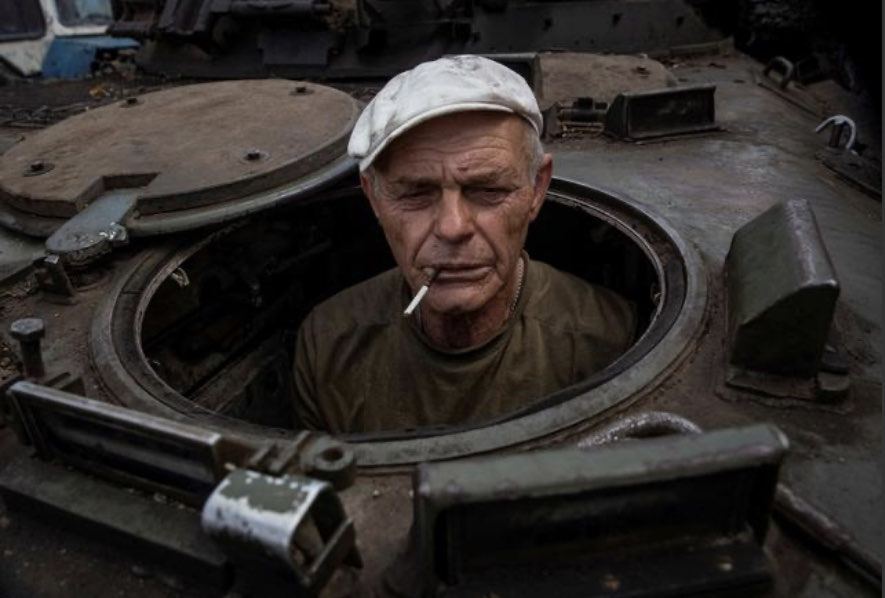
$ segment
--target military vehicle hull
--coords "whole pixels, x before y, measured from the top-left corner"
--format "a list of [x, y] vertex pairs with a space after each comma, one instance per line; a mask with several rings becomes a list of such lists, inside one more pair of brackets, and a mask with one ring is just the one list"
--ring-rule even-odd
[[[221, 183], [206, 157], [184, 151], [159, 167], [178, 188], [156, 190], [160, 176], [107, 186], [95, 200], [30, 203], [36, 194], [4, 177], [4, 207], [4, 323], [39, 317], [45, 329], [36, 357], [7, 334], [3, 387], [16, 390], [7, 402], [2, 486], [7, 505], [0, 582], [7, 595], [67, 595], [75, 584], [95, 595], [206, 595], [320, 592], [324, 595], [623, 595], [860, 596], [880, 593], [881, 563], [881, 202], [872, 192], [826, 165], [827, 139], [814, 130], [839, 96], [829, 87], [772, 89], [761, 65], [737, 53], [672, 58], [669, 71], [648, 58], [611, 58], [608, 89], [588, 70], [576, 81], [565, 58], [541, 58], [546, 107], [581, 94], [612, 105], [636, 102], [626, 125], [563, 118], [550, 144], [557, 178], [527, 245], [532, 256], [620, 291], [638, 304], [644, 332], [630, 351], [593, 379], [489, 423], [329, 439], [301, 433], [291, 410], [291, 335], [311, 304], [392, 264], [382, 236], [359, 192], [353, 167], [329, 149], [352, 121], [354, 104], [314, 83], [280, 82], [267, 102], [329, 94], [324, 103], [304, 109], [300, 123], [340, 110], [320, 131], [302, 133], [306, 149], [272, 148], [274, 123], [219, 143], [257, 184]], [[242, 558], [250, 551], [206, 521], [207, 496], [230, 471], [218, 471], [203, 491], [176, 482], [190, 470], [172, 459], [216, 442], [193, 430], [214, 431], [242, 452], [271, 444], [274, 458], [229, 456], [217, 462], [275, 479], [296, 474], [331, 484], [355, 535], [358, 557], [348, 548], [305, 577], [303, 560]], [[8, 150], [1, 160], [10, 173], [34, 168], [33, 147], [43, 152], [43, 165], [21, 185], [61, 172], [74, 160], [73, 174], [123, 159], [123, 140], [106, 157], [80, 163], [35, 135]], [[666, 81], [684, 88], [715, 84], [714, 107], [713, 124], [699, 131], [679, 119], [684, 103], [642, 122], [642, 100], [673, 102]], [[60, 389], [158, 418], [155, 437], [125, 411], [107, 413], [85, 437], [57, 436], [93, 408], [52, 392]], [[214, 96], [185, 86], [103, 108], [114, 118], [171, 97], [169, 115]], [[323, 468], [302, 458], [323, 441], [341, 452]], [[126, 463], [138, 453], [166, 478], [141, 472]], [[796, 335], [815, 348], [811, 359], [787, 341]], [[314, 161], [309, 172], [288, 165], [295, 153]], [[52, 415], [65, 400], [72, 417], [59, 423]], [[586, 92], [565, 91], [554, 82], [568, 81]], [[95, 226], [87, 212], [113, 215]], [[859, 136], [870, 145], [873, 134], [860, 126]], [[12, 441], [14, 428], [32, 447]], [[344, 454], [356, 462], [334, 469]], [[610, 444], [621, 437], [653, 439]]]

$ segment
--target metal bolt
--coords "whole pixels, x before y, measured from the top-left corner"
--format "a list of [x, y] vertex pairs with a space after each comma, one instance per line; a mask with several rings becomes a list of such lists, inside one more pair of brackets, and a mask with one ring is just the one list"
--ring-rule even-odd
[[602, 580], [602, 586], [605, 590], [614, 592], [620, 588], [620, 583], [617, 577], [612, 574], [606, 574]]
[[307, 474], [330, 482], [339, 490], [349, 487], [354, 481], [356, 472], [355, 457], [352, 450], [334, 441], [322, 441], [314, 444], [302, 457], [302, 467]]
[[723, 572], [729, 572], [733, 570], [733, 561], [731, 557], [727, 555], [721, 555], [716, 558], [715, 563], [716, 568]]
[[45, 331], [43, 319], [38, 318], [23, 318], [13, 322], [10, 328], [10, 334], [19, 342], [25, 377], [38, 378], [44, 375], [45, 371], [40, 346], [40, 341], [44, 335]]
[[326, 449], [321, 453], [321, 457], [328, 462], [333, 463], [345, 457], [345, 453], [343, 451], [340, 447], [331, 447]]
[[41, 159], [39, 159], [32, 162], [24, 169], [23, 174], [25, 176], [34, 176], [44, 174], [54, 168], [54, 165]]
[[245, 160], [252, 162], [259, 161], [268, 157], [266, 153], [258, 149], [248, 149], [244, 155]]

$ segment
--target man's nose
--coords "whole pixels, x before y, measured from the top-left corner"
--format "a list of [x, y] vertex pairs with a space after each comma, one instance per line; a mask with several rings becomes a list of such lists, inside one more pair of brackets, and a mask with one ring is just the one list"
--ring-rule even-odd
[[473, 214], [469, 204], [463, 196], [460, 189], [444, 189], [438, 207], [435, 224], [435, 231], [436, 236], [448, 242], [453, 243], [464, 241], [472, 235], [474, 231]]

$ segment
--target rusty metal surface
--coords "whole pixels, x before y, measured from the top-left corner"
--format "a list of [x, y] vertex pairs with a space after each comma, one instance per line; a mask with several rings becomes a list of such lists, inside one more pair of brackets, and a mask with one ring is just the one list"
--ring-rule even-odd
[[[130, 98], [71, 118], [58, 125], [35, 134], [6, 152], [0, 165], [0, 196], [7, 205], [32, 214], [71, 218], [106, 191], [122, 188], [138, 188], [136, 208], [143, 215], [218, 203], [303, 177], [343, 154], [347, 136], [358, 113], [358, 105], [348, 95], [324, 86], [279, 80], [210, 83], [171, 89]], [[53, 169], [33, 177], [33, 164], [53, 164]]]

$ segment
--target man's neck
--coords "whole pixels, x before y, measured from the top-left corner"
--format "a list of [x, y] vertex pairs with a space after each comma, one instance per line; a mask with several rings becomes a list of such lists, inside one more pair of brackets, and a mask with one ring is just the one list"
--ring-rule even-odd
[[420, 316], [420, 324], [426, 336], [439, 348], [450, 350], [458, 350], [476, 346], [489, 340], [504, 327], [515, 309], [525, 274], [525, 262], [521, 259], [516, 274], [501, 294], [495, 297], [481, 310], [475, 312], [456, 314], [442, 314], [422, 309]]

